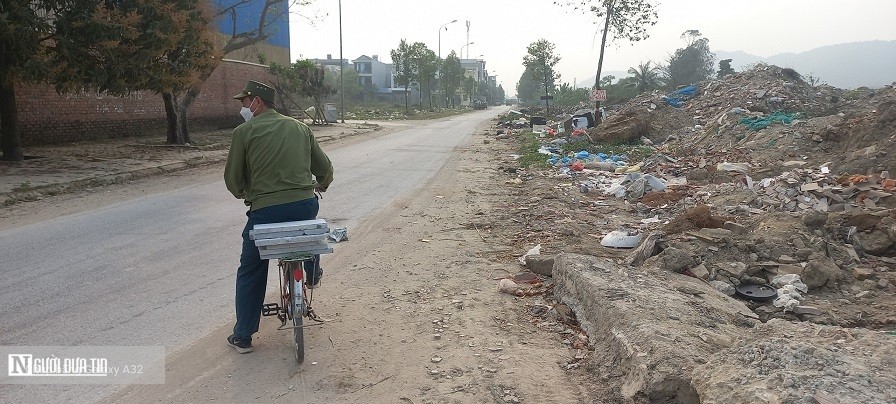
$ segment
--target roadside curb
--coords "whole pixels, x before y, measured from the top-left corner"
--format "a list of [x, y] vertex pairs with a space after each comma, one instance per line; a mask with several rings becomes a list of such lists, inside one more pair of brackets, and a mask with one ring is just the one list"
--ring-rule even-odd
[[70, 192], [80, 189], [122, 183], [127, 181], [180, 171], [191, 168], [210, 165], [226, 161], [226, 154], [200, 160], [185, 160], [165, 163], [155, 166], [109, 174], [92, 176], [68, 181], [62, 181], [54, 183], [30, 187], [25, 190], [0, 193], [3, 206], [10, 206], [20, 202], [33, 201], [41, 199], [47, 196], [52, 196]]
[[[213, 150], [207, 155], [199, 158], [195, 157], [173, 161], [161, 162], [157, 165], [110, 173], [104, 173], [66, 180], [62, 180], [46, 184], [34, 185], [29, 184], [24, 187], [15, 188], [10, 191], [0, 191], [0, 206], [7, 207], [22, 202], [36, 201], [46, 197], [75, 192], [81, 189], [117, 184], [137, 179], [176, 172], [192, 168], [212, 165], [225, 162], [227, 158], [227, 149]], [[381, 130], [381, 126], [360, 129], [356, 128], [356, 132], [335, 134], [323, 133], [316, 136], [320, 144], [324, 144], [354, 136], [367, 134]]]

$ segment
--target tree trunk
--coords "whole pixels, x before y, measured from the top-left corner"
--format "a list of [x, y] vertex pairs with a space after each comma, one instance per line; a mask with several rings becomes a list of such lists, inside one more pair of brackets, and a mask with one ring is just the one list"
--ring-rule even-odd
[[[178, 94], [168, 93], [163, 93], [162, 95], [165, 102], [166, 116], [168, 121], [167, 126], [167, 144], [183, 144], [192, 143], [188, 129], [188, 108], [199, 94], [201, 87], [212, 74], [220, 63], [215, 63], [202, 73], [197, 82], [200, 83], [192, 87], [178, 100]], [[171, 110], [169, 110], [169, 101]]]
[[164, 92], [162, 96], [164, 103], [164, 107], [166, 115], [166, 131], [167, 135], [166, 142], [168, 144], [178, 144], [177, 127], [178, 129], [177, 120], [175, 94]]
[[406, 116], [409, 116], [409, 95], [408, 86], [406, 86], [404, 87], [406, 110]]
[[[606, 41], [610, 19], [613, 11], [613, 4], [611, 1], [608, 6], [604, 30], [602, 37], [601, 49], [599, 58], [599, 62], [595, 82], [595, 89], [600, 90], [600, 77], [602, 69]], [[601, 123], [602, 119], [600, 111], [600, 105], [601, 103], [598, 99], [595, 103], [595, 124]]]
[[0, 137], [2, 137], [2, 160], [9, 161], [24, 161], [24, 155], [21, 140], [21, 134], [18, 124], [17, 109], [14, 85], [12, 81], [4, 80], [0, 82]]
[[177, 131], [178, 139], [178, 144], [191, 144], [192, 142], [188, 128], [188, 123], [187, 110], [188, 106], [186, 103], [182, 103], [177, 107], [178, 133]]
[[162, 94], [165, 105], [165, 109], [167, 121], [167, 144], [176, 144], [180, 145], [192, 143], [187, 128], [187, 106], [184, 101], [178, 102], [177, 94], [169, 93]]

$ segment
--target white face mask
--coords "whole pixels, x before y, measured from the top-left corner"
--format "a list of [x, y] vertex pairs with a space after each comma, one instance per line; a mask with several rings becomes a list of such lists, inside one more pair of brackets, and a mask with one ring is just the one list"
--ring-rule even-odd
[[255, 100], [253, 100], [251, 104], [250, 102], [250, 107], [242, 107], [239, 112], [246, 122], [247, 122], [254, 116], [254, 112], [251, 110], [251, 106], [254, 105]]

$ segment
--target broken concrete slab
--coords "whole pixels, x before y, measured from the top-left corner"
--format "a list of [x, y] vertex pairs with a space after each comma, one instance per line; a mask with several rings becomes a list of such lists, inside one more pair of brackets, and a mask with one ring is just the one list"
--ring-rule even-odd
[[552, 269], [554, 265], [554, 256], [537, 254], [527, 256], [525, 266], [533, 272], [540, 275], [547, 276], [552, 276]]
[[[845, 328], [807, 323], [793, 323], [787, 320], [773, 319], [751, 329], [731, 347], [707, 357], [707, 361], [693, 369], [693, 386], [699, 397], [699, 403], [791, 403], [804, 402], [859, 403], [896, 403], [896, 373], [888, 370], [896, 367], [896, 358], [891, 354], [896, 347], [896, 338], [889, 334], [858, 328]], [[818, 401], [818, 393], [828, 396], [832, 401]]]
[[[763, 324], [739, 301], [726, 297], [711, 286], [697, 279], [649, 267], [633, 268], [622, 266], [604, 258], [564, 253], [556, 257], [554, 271], [557, 297], [572, 308], [592, 342], [604, 349], [595, 351], [590, 369], [598, 376], [619, 377], [617, 395], [627, 402], [697, 403], [802, 402], [822, 392], [842, 403], [893, 402], [896, 398], [896, 374], [887, 370], [896, 367], [896, 358], [889, 354], [896, 348], [896, 339], [886, 333], [857, 328], [845, 328], [773, 319]], [[813, 307], [799, 306], [801, 315], [819, 315], [821, 311]]]
[[620, 374], [625, 378], [618, 393], [627, 400], [639, 402], [688, 403], [701, 402], [692, 385], [692, 370], [714, 353], [726, 348], [741, 334], [757, 323], [756, 316], [743, 303], [725, 296], [706, 283], [695, 278], [645, 266], [637, 269], [618, 265], [609, 260], [590, 256], [562, 253], [555, 258], [554, 275], [557, 297], [571, 307], [594, 344], [607, 349], [595, 352], [594, 372]]

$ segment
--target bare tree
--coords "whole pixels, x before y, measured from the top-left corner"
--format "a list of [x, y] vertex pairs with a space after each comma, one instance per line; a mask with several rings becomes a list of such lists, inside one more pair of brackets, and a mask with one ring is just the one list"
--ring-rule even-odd
[[[612, 39], [625, 39], [636, 42], [648, 38], [647, 28], [656, 24], [657, 14], [650, 0], [581, 0], [566, 3], [569, 5], [573, 5], [575, 9], [593, 13], [598, 20], [604, 17], [604, 26], [601, 45], [601, 49], [595, 81], [594, 89], [600, 89], [600, 80], [608, 32], [613, 31]], [[595, 103], [595, 109], [600, 109], [600, 100]]]

